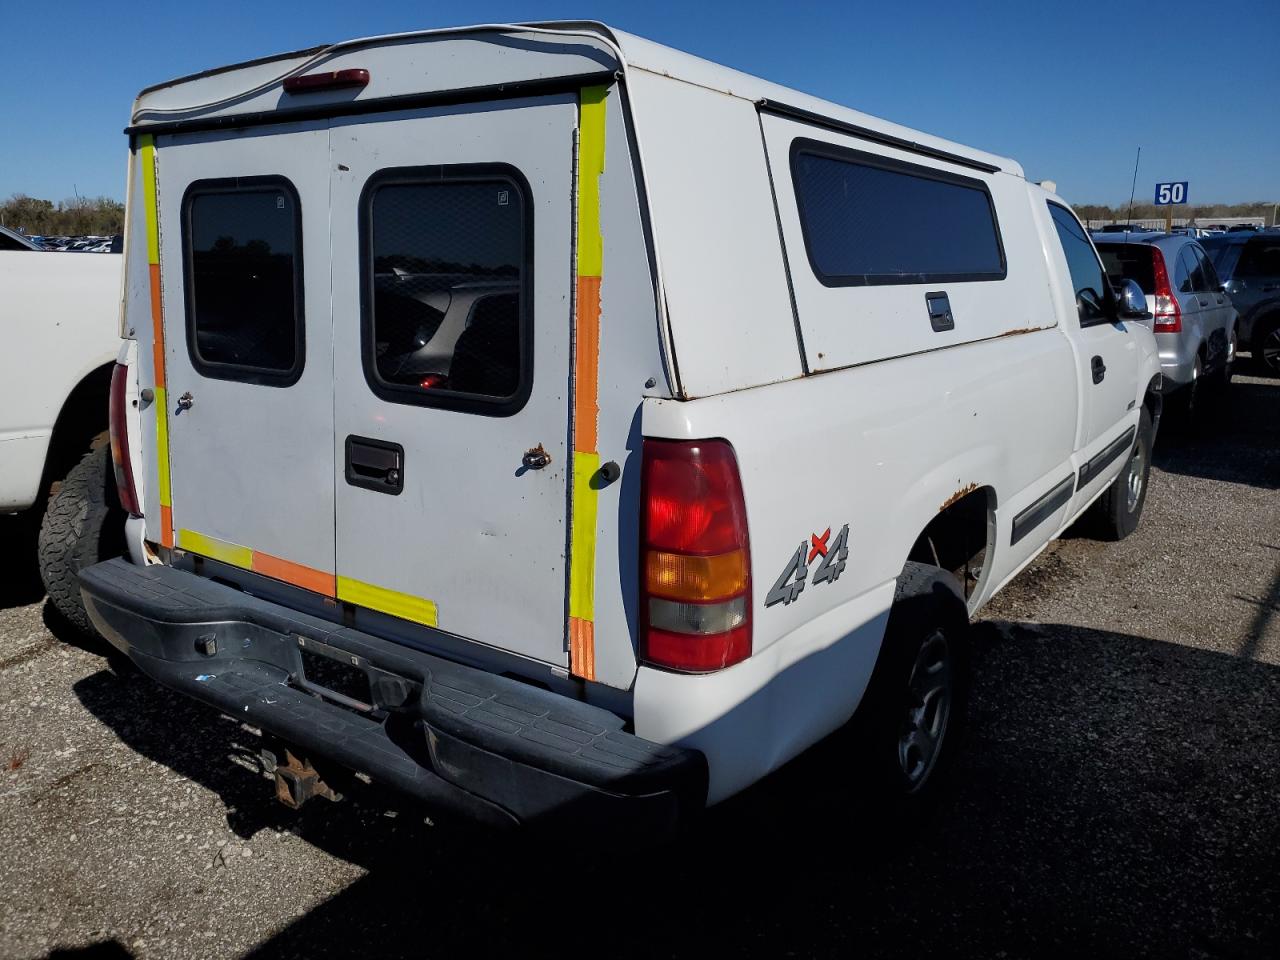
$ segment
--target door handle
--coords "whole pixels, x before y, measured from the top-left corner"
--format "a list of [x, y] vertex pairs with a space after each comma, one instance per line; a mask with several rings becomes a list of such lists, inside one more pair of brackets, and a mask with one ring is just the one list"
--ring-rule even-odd
[[1091, 364], [1092, 376], [1094, 384], [1101, 383], [1105, 376], [1106, 368], [1101, 356], [1092, 356]]
[[399, 444], [351, 435], [346, 438], [345, 475], [347, 482], [351, 485], [393, 495], [402, 493], [404, 481], [404, 449]]
[[1209, 305], [1207, 300], [1197, 298], [1200, 306], [1205, 307]]

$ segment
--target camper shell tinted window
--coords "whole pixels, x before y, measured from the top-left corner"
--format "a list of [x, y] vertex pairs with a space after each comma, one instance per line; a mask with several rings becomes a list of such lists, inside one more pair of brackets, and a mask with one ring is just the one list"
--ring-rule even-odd
[[517, 171], [508, 165], [492, 164], [385, 170], [372, 176], [361, 198], [363, 348], [366, 377], [375, 394], [389, 400], [506, 416], [520, 409], [530, 394], [532, 375], [532, 227], [528, 185]]
[[845, 286], [1002, 280], [1006, 275], [1006, 264], [996, 215], [988, 187], [977, 179], [799, 137], [791, 144], [790, 163], [805, 244], [814, 273], [825, 286]]
[[304, 365], [304, 340], [301, 213], [297, 192], [286, 178], [275, 176], [196, 181], [186, 192], [182, 208], [188, 352], [195, 370], [207, 377], [285, 387], [299, 380]]

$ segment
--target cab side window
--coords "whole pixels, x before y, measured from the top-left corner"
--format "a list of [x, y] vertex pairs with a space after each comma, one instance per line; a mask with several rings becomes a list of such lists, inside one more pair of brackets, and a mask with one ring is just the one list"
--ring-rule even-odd
[[1103, 268], [1092, 244], [1078, 221], [1072, 213], [1056, 203], [1049, 203], [1048, 207], [1067, 262], [1081, 323], [1085, 325], [1111, 321], [1107, 307], [1111, 294]]

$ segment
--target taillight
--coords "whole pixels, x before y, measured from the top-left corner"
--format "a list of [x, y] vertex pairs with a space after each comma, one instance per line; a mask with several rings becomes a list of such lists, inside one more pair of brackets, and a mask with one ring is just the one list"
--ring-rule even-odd
[[1182, 328], [1180, 305], [1172, 290], [1163, 254], [1157, 247], [1151, 247], [1153, 263], [1155, 309], [1153, 331], [1158, 332], [1180, 332]]
[[129, 450], [127, 422], [127, 381], [129, 368], [125, 365], [117, 363], [112, 374], [109, 396], [109, 417], [110, 449], [119, 499], [122, 507], [133, 516], [141, 516], [141, 511], [137, 498]]
[[646, 439], [643, 446], [641, 559], [642, 595], [641, 659], [673, 671], [704, 672], [723, 668], [749, 657], [752, 647], [748, 533], [744, 500], [736, 458], [731, 445], [725, 440], [674, 441]]

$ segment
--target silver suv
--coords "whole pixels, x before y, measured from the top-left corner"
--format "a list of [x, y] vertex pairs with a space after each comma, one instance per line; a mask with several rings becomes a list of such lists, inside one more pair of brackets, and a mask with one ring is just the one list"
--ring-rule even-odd
[[1131, 233], [1119, 238], [1114, 234], [1095, 234], [1096, 245], [1111, 282], [1117, 286], [1125, 280], [1134, 280], [1145, 294], [1153, 320], [1166, 392], [1188, 389], [1183, 399], [1192, 406], [1203, 376], [1212, 375], [1224, 383], [1229, 382], [1235, 357], [1237, 313], [1202, 246], [1189, 236], [1160, 233]]

